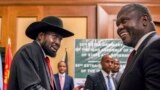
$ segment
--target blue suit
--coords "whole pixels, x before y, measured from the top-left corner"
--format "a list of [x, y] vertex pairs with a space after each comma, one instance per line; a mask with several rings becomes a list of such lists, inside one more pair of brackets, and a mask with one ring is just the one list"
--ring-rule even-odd
[[[65, 75], [65, 79], [64, 86], [63, 90], [72, 90], [74, 87], [74, 82], [72, 77], [66, 74]], [[57, 90], [61, 90], [60, 85], [59, 74], [54, 74], [54, 77], [56, 82]]]

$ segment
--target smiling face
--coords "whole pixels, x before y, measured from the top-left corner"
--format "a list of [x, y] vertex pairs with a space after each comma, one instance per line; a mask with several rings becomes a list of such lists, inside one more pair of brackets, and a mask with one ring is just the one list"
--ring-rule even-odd
[[145, 33], [143, 29], [143, 24], [141, 18], [136, 15], [138, 14], [134, 11], [130, 12], [131, 13], [126, 12], [119, 14], [117, 18], [117, 23], [116, 21], [117, 25], [118, 29], [117, 28], [117, 33], [120, 37], [125, 45], [133, 47], [135, 47], [135, 46], [139, 40]]
[[152, 24], [152, 19], [147, 8], [139, 4], [137, 4], [133, 3], [135, 4], [130, 4], [126, 5], [123, 7], [122, 8], [119, 12], [117, 16], [117, 20], [116, 22], [118, 29], [117, 28], [117, 33], [120, 37], [125, 45], [132, 47], [135, 47], [136, 43], [137, 44], [141, 37], [148, 33], [148, 32], [156, 30], [154, 28], [153, 22]]
[[43, 49], [46, 55], [48, 55], [52, 57], [55, 57], [58, 50], [59, 49], [62, 38], [62, 36], [56, 33], [52, 32], [48, 32], [44, 33], [42, 32], [38, 34], [38, 39], [41, 45], [41, 46]]

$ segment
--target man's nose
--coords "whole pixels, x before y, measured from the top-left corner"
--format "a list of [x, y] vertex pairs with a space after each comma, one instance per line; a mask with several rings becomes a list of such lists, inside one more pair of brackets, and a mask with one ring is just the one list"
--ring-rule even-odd
[[57, 38], [54, 42], [58, 48], [59, 46], [60, 48], [61, 43], [61, 39], [59, 39]]
[[118, 28], [118, 30], [120, 30], [124, 28], [124, 25], [122, 23], [117, 26]]
[[112, 66], [112, 62], [109, 62], [109, 65]]

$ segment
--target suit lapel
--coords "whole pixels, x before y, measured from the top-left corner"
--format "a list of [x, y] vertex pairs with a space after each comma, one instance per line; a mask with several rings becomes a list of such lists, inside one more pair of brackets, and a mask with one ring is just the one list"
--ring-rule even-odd
[[117, 86], [117, 82], [115, 78], [113, 76], [112, 78], [114, 85], [115, 89]]
[[99, 78], [102, 83], [102, 84], [104, 88], [104, 90], [107, 90], [107, 88], [104, 77], [103, 76], [101, 71], [97, 74], [99, 74]]
[[65, 73], [65, 78], [63, 90], [65, 88], [68, 82], [68, 78], [66, 74]]
[[55, 74], [54, 81], [55, 86], [56, 90], [59, 89], [60, 89], [60, 88], [59, 75], [57, 74]]
[[154, 33], [153, 33], [147, 37], [142, 43], [138, 49], [135, 56], [133, 58], [130, 62], [129, 66], [128, 64], [124, 71], [121, 77], [117, 86], [118, 89], [121, 83], [123, 83], [124, 78], [127, 74], [130, 69], [133, 68], [135, 62], [138, 60], [139, 56], [141, 56], [142, 51], [143, 53], [144, 48], [148, 46], [149, 42], [148, 44], [148, 41], [152, 42], [150, 41], [154, 41], [150, 39], [156, 34]]

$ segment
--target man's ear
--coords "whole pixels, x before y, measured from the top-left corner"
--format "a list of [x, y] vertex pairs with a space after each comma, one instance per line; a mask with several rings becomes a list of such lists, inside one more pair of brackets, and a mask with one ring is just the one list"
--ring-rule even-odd
[[46, 33], [40, 32], [37, 37], [37, 40], [40, 42], [42, 42], [44, 38], [45, 34]]
[[145, 15], [141, 17], [143, 25], [143, 26], [147, 26], [148, 22], [148, 17]]

